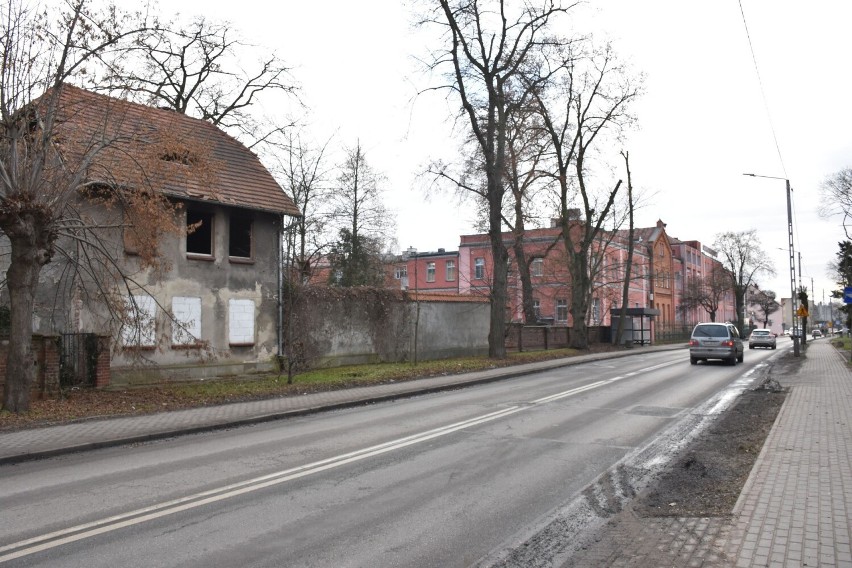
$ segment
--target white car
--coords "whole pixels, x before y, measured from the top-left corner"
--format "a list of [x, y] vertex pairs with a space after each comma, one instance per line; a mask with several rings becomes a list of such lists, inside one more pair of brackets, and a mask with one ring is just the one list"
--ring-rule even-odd
[[776, 349], [776, 336], [767, 329], [754, 329], [749, 337], [749, 348], [752, 349], [756, 347], [762, 347]]

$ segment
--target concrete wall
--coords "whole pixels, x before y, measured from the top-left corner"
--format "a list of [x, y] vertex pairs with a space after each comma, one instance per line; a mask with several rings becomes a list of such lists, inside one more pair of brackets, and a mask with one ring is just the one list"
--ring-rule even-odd
[[466, 300], [457, 298], [414, 301], [413, 296], [397, 291], [362, 289], [348, 290], [319, 287], [305, 290], [294, 306], [293, 355], [303, 358], [303, 365], [310, 367], [328, 367], [349, 364], [412, 361], [416, 355], [418, 360], [436, 359], [487, 353], [487, 340], [489, 315], [488, 304], [475, 299]]

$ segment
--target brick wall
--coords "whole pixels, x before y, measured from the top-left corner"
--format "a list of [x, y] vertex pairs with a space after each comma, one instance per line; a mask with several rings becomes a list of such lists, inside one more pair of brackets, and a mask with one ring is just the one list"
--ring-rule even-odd
[[[56, 335], [34, 335], [32, 339], [32, 345], [34, 361], [36, 368], [36, 378], [31, 390], [33, 398], [48, 398], [57, 395], [60, 390], [60, 337]], [[111, 338], [107, 336], [98, 336], [98, 352], [94, 387], [99, 388], [109, 386], [111, 381], [110, 360], [110, 346]], [[9, 337], [0, 337], [0, 389], [5, 384], [9, 341]]]
[[[32, 347], [36, 372], [36, 377], [31, 389], [33, 397], [44, 398], [57, 394], [59, 390], [59, 336], [53, 335], [33, 335], [32, 340]], [[5, 384], [9, 343], [9, 337], [0, 337], [0, 385]]]

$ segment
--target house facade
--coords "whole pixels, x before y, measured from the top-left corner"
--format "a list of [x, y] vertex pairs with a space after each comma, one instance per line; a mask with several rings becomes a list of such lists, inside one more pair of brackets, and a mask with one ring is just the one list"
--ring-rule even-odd
[[[87, 195], [79, 196], [80, 204], [89, 208], [93, 225], [104, 226], [99, 246], [110, 251], [112, 281], [68, 268], [76, 259], [58, 259], [44, 268], [35, 317], [36, 333], [92, 333], [112, 336], [112, 383], [128, 383], [226, 375], [273, 368], [280, 348], [281, 306], [279, 300], [282, 232], [287, 218], [300, 213], [255, 154], [210, 123], [168, 110], [157, 109], [65, 86], [62, 92], [62, 136], [67, 137], [67, 160], [81, 159], [74, 150], [108, 134], [111, 143], [87, 166], [86, 179], [92, 187], [120, 188], [128, 194], [145, 189], [166, 196], [172, 207], [165, 224], [177, 229], [163, 234], [158, 242], [156, 268], [147, 263], [139, 236], [153, 220], [132, 217], [118, 199], [115, 207], [104, 207]], [[137, 167], [144, 172], [142, 176], [121, 178], [121, 171]], [[141, 180], [137, 186], [125, 179]], [[62, 242], [71, 251], [74, 243]]]

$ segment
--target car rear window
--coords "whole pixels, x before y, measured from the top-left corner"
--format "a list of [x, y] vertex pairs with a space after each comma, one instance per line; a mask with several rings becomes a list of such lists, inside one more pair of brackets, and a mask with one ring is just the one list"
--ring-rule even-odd
[[729, 335], [726, 326], [722, 325], [708, 325], [704, 326], [700, 326], [696, 327], [693, 333], [693, 336], [698, 337], [726, 337]]
[[757, 330], [752, 332], [753, 334], [754, 335], [765, 336], [769, 335], [769, 331]]

